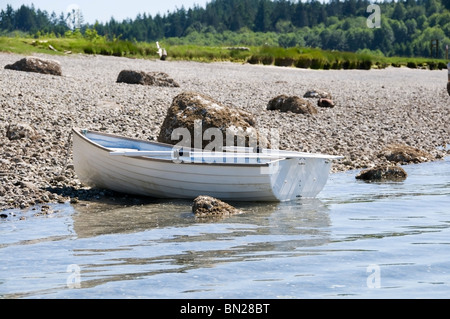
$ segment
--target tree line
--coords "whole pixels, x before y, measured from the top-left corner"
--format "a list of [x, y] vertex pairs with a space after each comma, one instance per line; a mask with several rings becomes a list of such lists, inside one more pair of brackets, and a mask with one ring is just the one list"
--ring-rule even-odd
[[118, 39], [143, 42], [161, 41], [165, 39], [172, 43], [186, 43], [202, 45], [260, 45], [266, 43], [283, 47], [307, 46], [331, 50], [349, 51], [368, 50], [389, 56], [430, 56], [430, 40], [439, 40], [440, 46], [450, 45], [450, 0], [404, 0], [376, 2], [381, 11], [381, 24], [379, 28], [369, 28], [366, 23], [370, 13], [366, 10], [371, 2], [367, 0], [331, 0], [323, 3], [316, 0], [299, 1], [277, 0], [211, 0], [205, 7], [197, 6], [187, 9], [182, 7], [162, 15], [138, 14], [135, 18], [118, 21], [112, 18], [107, 22], [90, 24], [85, 23], [81, 12], [52, 13], [24, 5], [15, 10], [9, 5], [0, 11], [0, 35], [18, 31], [37, 36], [42, 35], [61, 37], [76, 29], [83, 34], [97, 34], [111, 40]]

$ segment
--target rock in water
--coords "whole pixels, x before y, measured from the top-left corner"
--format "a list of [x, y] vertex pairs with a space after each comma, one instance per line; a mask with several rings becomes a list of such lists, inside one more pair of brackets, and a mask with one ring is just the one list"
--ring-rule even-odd
[[161, 127], [158, 141], [164, 143], [181, 145], [185, 147], [200, 148], [204, 149], [208, 146], [208, 150], [221, 151], [222, 146], [245, 146], [254, 147], [260, 145], [264, 147], [268, 147], [268, 140], [255, 128], [256, 122], [251, 113], [235, 108], [224, 105], [212, 99], [211, 97], [194, 92], [184, 92], [174, 98]]
[[34, 57], [26, 57], [18, 61], [13, 64], [5, 65], [5, 69], [17, 70], [18, 71], [34, 72], [38, 73], [55, 75], [60, 76], [62, 75], [62, 71], [60, 63], [58, 61], [40, 58]]
[[399, 181], [406, 179], [407, 175], [406, 171], [402, 167], [397, 166], [382, 165], [384, 166], [379, 166], [361, 171], [355, 178], [367, 181], [382, 181], [386, 180]]
[[200, 218], [221, 217], [225, 217], [237, 214], [243, 213], [242, 211], [220, 200], [210, 196], [203, 196], [203, 195], [195, 198], [193, 203], [192, 210], [196, 217]]
[[318, 113], [317, 109], [308, 101], [301, 98], [297, 96], [293, 96], [279, 95], [268, 102], [267, 110], [279, 110], [282, 112], [290, 112], [300, 114], [314, 114]]
[[168, 74], [161, 72], [148, 72], [128, 70], [124, 70], [119, 73], [117, 80], [117, 83], [122, 83], [135, 84], [156, 86], [167, 87], [179, 87], [179, 85], [174, 79], [170, 78]]

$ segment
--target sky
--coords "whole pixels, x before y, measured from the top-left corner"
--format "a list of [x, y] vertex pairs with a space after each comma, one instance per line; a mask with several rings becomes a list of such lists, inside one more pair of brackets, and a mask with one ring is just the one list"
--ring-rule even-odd
[[69, 12], [73, 9], [79, 8], [83, 16], [85, 23], [93, 24], [97, 20], [100, 22], [108, 22], [112, 16], [116, 20], [121, 21], [128, 18], [135, 19], [138, 13], [146, 13], [153, 16], [159, 13], [162, 15], [168, 12], [172, 12], [183, 6], [186, 10], [196, 5], [203, 7], [211, 0], [126, 0], [122, 1], [106, 0], [0, 0], [0, 10], [5, 9], [8, 3], [16, 10], [23, 4], [30, 7], [32, 3], [36, 9], [46, 10], [49, 14], [55, 12], [58, 16], [62, 12]]

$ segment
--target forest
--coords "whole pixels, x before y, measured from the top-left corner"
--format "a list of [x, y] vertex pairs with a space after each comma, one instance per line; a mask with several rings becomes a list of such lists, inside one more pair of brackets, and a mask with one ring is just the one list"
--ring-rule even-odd
[[[438, 58], [445, 58], [445, 46], [450, 44], [450, 0], [405, 0], [374, 2], [363, 0], [330, 0], [326, 2], [315, 0], [299, 1], [277, 0], [212, 0], [204, 7], [178, 8], [163, 15], [158, 14], [153, 16], [143, 12], [132, 18], [117, 22], [113, 17], [106, 23], [85, 23], [81, 12], [58, 13], [44, 11], [34, 7], [23, 5], [15, 10], [9, 4], [0, 10], [0, 36], [26, 35], [32, 37], [69, 37], [79, 35], [86, 37], [102, 37], [112, 40], [118, 39], [136, 42], [146, 42], [163, 41], [170, 45], [184, 44], [210, 46], [230, 45], [257, 46], [266, 45], [286, 48], [295, 47], [307, 47], [350, 52], [368, 52], [385, 56], [430, 57], [430, 41], [439, 40]], [[380, 13], [380, 27], [369, 27], [368, 20], [372, 12], [367, 8], [371, 4], [379, 5]]]

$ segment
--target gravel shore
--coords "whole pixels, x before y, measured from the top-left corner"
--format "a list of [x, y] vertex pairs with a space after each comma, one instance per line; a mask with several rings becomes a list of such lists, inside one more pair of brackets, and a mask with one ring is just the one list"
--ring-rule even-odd
[[[112, 57], [76, 55], [66, 56], [39, 56], [61, 62], [63, 76], [57, 76], [8, 70], [3, 67], [24, 57], [19, 55], [0, 53], [0, 210], [16, 207], [25, 208], [33, 205], [104, 196], [104, 191], [87, 189], [78, 181], [73, 169], [70, 133], [72, 126], [150, 140], [155, 140], [173, 98], [182, 92], [193, 91], [207, 95], [218, 101], [254, 113], [260, 129], [278, 129], [281, 149], [298, 150], [346, 156], [333, 165], [333, 171], [367, 168], [385, 161], [379, 154], [389, 144], [398, 143], [413, 146], [440, 158], [447, 155], [441, 147], [450, 143], [450, 99], [446, 90], [447, 70], [435, 71], [401, 68], [390, 68], [382, 70], [313, 70], [230, 63], [205, 63], [133, 59]], [[307, 115], [265, 110], [269, 100], [281, 94], [301, 96], [311, 88], [331, 92], [336, 107], [332, 108], [318, 108], [318, 114]], [[181, 85], [177, 88], [136, 85], [116, 83], [118, 73], [126, 69], [150, 72], [155, 71], [165, 72]], [[11, 141], [6, 135], [9, 124], [26, 123], [34, 129], [32, 136]]]

